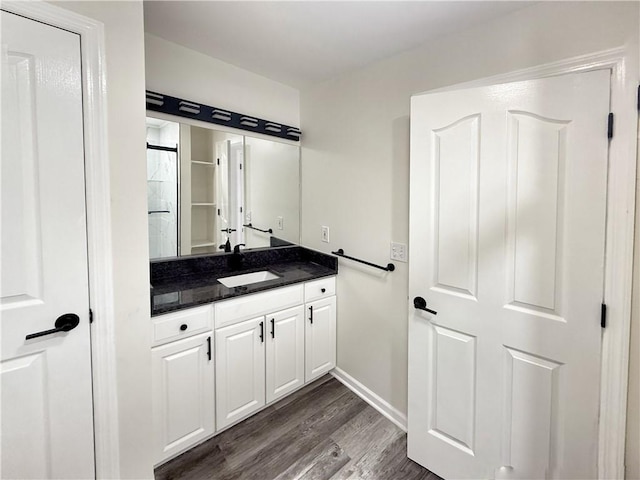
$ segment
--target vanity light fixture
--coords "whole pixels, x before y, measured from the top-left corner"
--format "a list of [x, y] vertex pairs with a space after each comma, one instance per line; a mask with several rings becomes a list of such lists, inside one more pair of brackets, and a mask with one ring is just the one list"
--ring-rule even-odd
[[280, 138], [292, 141], [300, 141], [302, 131], [298, 128], [235, 112], [186, 100], [168, 95], [146, 90], [146, 102], [148, 110], [176, 116], [188, 118], [210, 123]]
[[212, 114], [212, 118], [219, 120], [226, 121], [230, 121], [232, 117], [232, 116], [231, 112], [226, 111], [218, 109], [213, 109]]
[[272, 132], [280, 133], [282, 130], [282, 126], [278, 124], [270, 122], [266, 122], [265, 125], [265, 130]]
[[186, 112], [194, 114], [199, 114], [200, 112], [200, 105], [182, 100], [179, 104], [179, 110], [185, 112]]
[[301, 135], [301, 131], [300, 130], [296, 128], [290, 127], [291, 128], [287, 128], [287, 136], [292, 137], [293, 137], [297, 140], [299, 140]]
[[146, 102], [155, 105], [159, 106], [163, 106], [164, 104], [164, 96], [162, 95], [147, 91], [146, 92]]
[[243, 115], [240, 119], [240, 124], [246, 126], [253, 127], [257, 127], [258, 125], [258, 120], [255, 118], [244, 116]]

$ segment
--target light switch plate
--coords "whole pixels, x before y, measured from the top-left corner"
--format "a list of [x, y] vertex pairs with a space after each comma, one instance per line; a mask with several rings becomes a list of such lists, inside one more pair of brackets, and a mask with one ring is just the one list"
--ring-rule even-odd
[[276, 219], [277, 227], [278, 230], [283, 230], [283, 218], [282, 216], [278, 216]]
[[329, 227], [327, 226], [322, 226], [321, 229], [321, 238], [322, 242], [329, 243]]

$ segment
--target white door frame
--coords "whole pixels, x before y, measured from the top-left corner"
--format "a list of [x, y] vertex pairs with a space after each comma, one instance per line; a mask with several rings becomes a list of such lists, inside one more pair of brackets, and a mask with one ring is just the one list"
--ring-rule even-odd
[[4, 10], [79, 34], [81, 38], [85, 172], [90, 307], [93, 313], [94, 322], [91, 326], [91, 336], [96, 472], [96, 478], [119, 478], [119, 435], [114, 323], [110, 199], [110, 176], [107, 135], [105, 56], [104, 27], [102, 23], [59, 7], [41, 1], [29, 2], [3, 1], [1, 6]]
[[[632, 290], [634, 224], [638, 113], [637, 109], [638, 67], [637, 54], [632, 47], [621, 47], [595, 53], [429, 91], [431, 93], [520, 81], [601, 69], [611, 69], [611, 112], [615, 113], [614, 133], [609, 150], [604, 300], [607, 305], [607, 325], [602, 334], [602, 350], [600, 398], [598, 465], [598, 477], [602, 479], [624, 478], [624, 467]], [[603, 135], [606, 134], [606, 119], [603, 119]]]

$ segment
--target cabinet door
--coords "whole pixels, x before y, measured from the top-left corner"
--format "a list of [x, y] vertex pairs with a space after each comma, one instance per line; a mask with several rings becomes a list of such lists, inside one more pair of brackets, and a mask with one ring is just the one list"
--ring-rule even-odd
[[216, 414], [217, 428], [221, 429], [249, 415], [262, 407], [265, 403], [265, 341], [268, 334], [264, 316], [260, 316], [240, 323], [217, 329], [215, 333], [216, 345]]
[[152, 348], [152, 374], [154, 433], [154, 459], [157, 463], [191, 446], [214, 433], [214, 370], [211, 358], [211, 332], [202, 334], [157, 347]]
[[306, 304], [305, 339], [305, 382], [310, 381], [324, 374], [335, 367], [336, 359], [336, 296], [327, 298]]
[[266, 399], [268, 403], [291, 392], [304, 384], [304, 307], [302, 305], [266, 316], [268, 331], [266, 342]]

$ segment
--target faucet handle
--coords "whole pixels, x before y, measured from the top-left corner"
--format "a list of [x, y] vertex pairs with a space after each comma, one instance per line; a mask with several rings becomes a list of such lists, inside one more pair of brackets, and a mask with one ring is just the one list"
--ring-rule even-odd
[[235, 254], [239, 254], [240, 252], [240, 247], [243, 246], [247, 246], [244, 243], [240, 243], [240, 244], [235, 245], [233, 251]]

